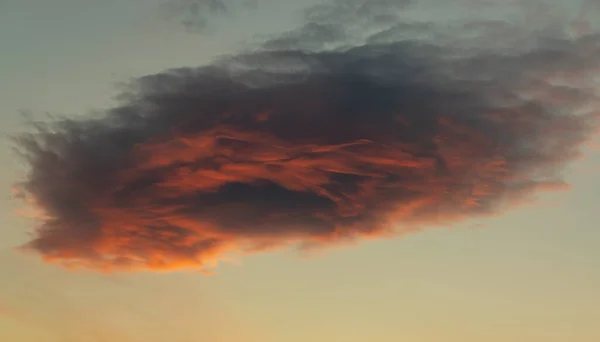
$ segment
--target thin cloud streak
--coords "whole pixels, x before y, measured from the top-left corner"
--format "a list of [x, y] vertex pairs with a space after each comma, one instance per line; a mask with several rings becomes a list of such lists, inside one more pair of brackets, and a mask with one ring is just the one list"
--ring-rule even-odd
[[206, 32], [222, 19], [226, 18], [230, 18], [240, 12], [249, 11], [256, 8], [259, 4], [259, 0], [165, 0], [161, 4], [159, 10], [169, 21], [178, 21], [186, 29], [192, 32]]

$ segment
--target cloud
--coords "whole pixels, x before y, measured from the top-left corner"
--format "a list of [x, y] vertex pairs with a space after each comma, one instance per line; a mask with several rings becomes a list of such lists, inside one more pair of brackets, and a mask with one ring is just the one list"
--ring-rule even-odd
[[258, 7], [258, 0], [165, 0], [161, 3], [160, 10], [170, 20], [177, 20], [188, 30], [196, 32], [203, 32], [214, 24], [214, 22], [229, 16], [241, 10], [248, 10]]
[[[308, 10], [306, 25], [270, 40], [255, 49], [222, 58], [207, 66], [169, 70], [139, 78], [121, 95], [121, 103], [99, 115], [37, 124], [35, 130], [16, 139], [19, 150], [30, 170], [18, 188], [21, 196], [42, 212], [32, 240], [25, 247], [62, 266], [116, 271], [209, 269], [232, 253], [255, 253], [277, 248], [311, 248], [364, 239], [396, 235], [433, 226], [451, 224], [482, 216], [497, 215], [543, 191], [569, 188], [562, 178], [564, 167], [579, 156], [580, 145], [592, 134], [597, 120], [595, 88], [600, 37], [594, 33], [549, 36], [495, 21], [498, 29], [521, 33], [502, 40], [483, 21], [448, 26], [402, 19], [411, 6], [393, 7], [398, 2], [377, 0], [366, 5], [356, 0], [346, 0]], [[313, 35], [311, 25], [338, 33], [330, 35]]]

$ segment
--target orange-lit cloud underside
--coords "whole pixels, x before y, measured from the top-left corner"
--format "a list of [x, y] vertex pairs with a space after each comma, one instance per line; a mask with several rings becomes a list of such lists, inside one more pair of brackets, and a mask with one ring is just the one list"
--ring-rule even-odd
[[[346, 240], [392, 235], [432, 225], [454, 223], [476, 216], [495, 214], [541, 190], [554, 190], [566, 187], [559, 174], [563, 166], [578, 155], [578, 148], [591, 131], [593, 114], [581, 111], [592, 97], [581, 76], [592, 66], [576, 52], [591, 45], [588, 41], [572, 40], [551, 47], [505, 55], [483, 54], [450, 61], [443, 59], [447, 48], [427, 43], [402, 42], [368, 45], [336, 52], [284, 51], [259, 52], [205, 68], [173, 70], [139, 79], [120, 107], [108, 110], [102, 118], [57, 121], [17, 140], [31, 171], [19, 188], [21, 194], [43, 212], [36, 234], [27, 247], [40, 253], [45, 260], [66, 266], [110, 270], [142, 270], [207, 269], [230, 253], [251, 253], [275, 248], [323, 246]], [[278, 66], [266, 71], [264, 65]]]

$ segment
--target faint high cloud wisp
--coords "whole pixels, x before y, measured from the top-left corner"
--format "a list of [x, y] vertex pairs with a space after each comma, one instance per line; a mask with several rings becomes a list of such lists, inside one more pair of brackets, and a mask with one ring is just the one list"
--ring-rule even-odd
[[288, 247], [311, 248], [376, 237], [400, 235], [412, 231], [500, 213], [542, 191], [567, 188], [562, 178], [563, 168], [580, 155], [580, 145], [589, 138], [597, 124], [595, 78], [598, 72], [600, 36], [593, 32], [547, 36], [543, 32], [528, 32], [507, 22], [481, 20], [450, 25], [403, 19], [402, 13], [410, 9], [409, 2], [342, 0], [308, 10], [306, 25], [266, 41], [254, 50], [224, 57], [207, 66], [169, 70], [137, 79], [122, 96], [120, 105], [88, 119], [63, 119], [37, 125], [33, 132], [17, 137], [17, 146], [30, 171], [18, 186], [20, 195], [43, 213], [26, 248], [40, 254], [48, 262], [105, 271], [208, 269], [231, 253], [247, 254]]
[[169, 20], [179, 21], [187, 30], [194, 32], [206, 32], [207, 29], [213, 26], [215, 21], [228, 17], [242, 10], [249, 10], [258, 7], [258, 0], [165, 0], [161, 3], [160, 12]]

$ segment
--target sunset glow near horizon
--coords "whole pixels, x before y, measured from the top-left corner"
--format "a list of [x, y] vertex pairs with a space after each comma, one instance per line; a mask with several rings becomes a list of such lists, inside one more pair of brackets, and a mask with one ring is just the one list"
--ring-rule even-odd
[[405, 0], [242, 1], [168, 0], [95, 1], [89, 0], [9, 0], [0, 4], [0, 120], [7, 143], [2, 151], [5, 163], [0, 178], [6, 188], [0, 237], [0, 340], [13, 342], [258, 341], [464, 341], [595, 342], [599, 340], [600, 232], [598, 225], [600, 85], [600, 5], [584, 0], [565, 5], [556, 0], [477, 1]]

